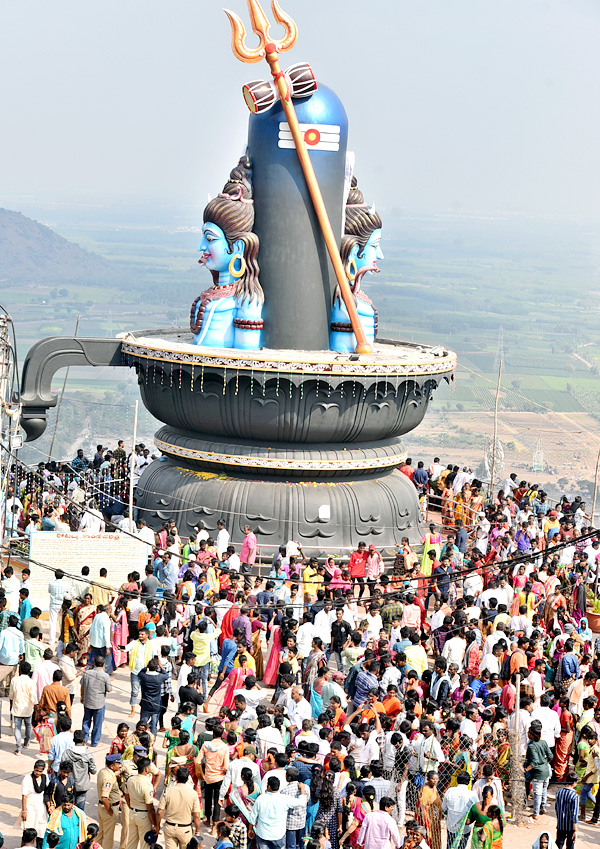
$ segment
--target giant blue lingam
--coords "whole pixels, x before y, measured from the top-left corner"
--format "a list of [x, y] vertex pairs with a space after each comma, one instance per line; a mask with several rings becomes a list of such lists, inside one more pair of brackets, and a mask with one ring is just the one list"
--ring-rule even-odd
[[226, 176], [204, 211], [199, 253], [206, 282], [191, 307], [189, 327], [130, 331], [113, 340], [56, 337], [40, 341], [28, 354], [22, 379], [23, 426], [30, 440], [44, 432], [48, 408], [57, 402], [50, 389], [52, 375], [63, 365], [127, 365], [136, 370], [143, 404], [163, 424], [154, 437], [162, 457], [147, 468], [137, 485], [137, 505], [153, 527], [173, 517], [184, 534], [201, 520], [210, 531], [225, 516], [235, 542], [241, 541], [246, 524], [255, 529], [260, 543], [271, 547], [293, 537], [307, 552], [319, 554], [354, 546], [360, 538], [386, 547], [418, 532], [418, 503], [413, 483], [396, 469], [406, 456], [400, 437], [420, 424], [439, 381], [452, 379], [457, 357], [442, 346], [425, 346], [377, 338], [377, 310], [360, 286], [366, 275], [377, 272], [381, 253], [382, 220], [375, 206], [367, 203], [353, 173], [353, 157], [347, 153], [348, 120], [340, 99], [317, 79], [306, 62], [281, 70], [278, 56], [296, 44], [296, 24], [272, 1], [273, 15], [286, 34], [278, 44], [270, 39], [268, 21], [257, 0], [248, 0], [252, 27], [260, 41], [259, 48], [247, 49], [242, 21], [230, 11], [234, 54], [247, 63], [267, 58], [272, 80], [253, 80], [242, 88], [251, 113], [246, 153]]

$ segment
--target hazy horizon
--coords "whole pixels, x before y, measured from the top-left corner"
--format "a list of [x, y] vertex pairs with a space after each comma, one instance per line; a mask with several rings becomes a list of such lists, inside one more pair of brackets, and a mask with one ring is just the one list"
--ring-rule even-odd
[[[494, 212], [561, 219], [600, 220], [600, 173], [597, 156], [600, 116], [597, 94], [600, 74], [597, 46], [600, 9], [592, 0], [452, 0], [415, 4], [405, 0], [375, 0], [367, 8], [356, 0], [282, 0], [282, 8], [297, 20], [300, 35], [295, 49], [282, 57], [282, 66], [308, 60], [320, 80], [331, 86], [344, 102], [350, 121], [350, 148], [356, 152], [356, 170], [362, 190], [382, 208], [408, 214], [439, 210]], [[53, 1], [5, 1], [2, 11], [0, 77], [4, 131], [0, 139], [0, 157], [5, 166], [0, 183], [0, 204], [25, 211], [30, 204], [140, 207], [187, 210], [190, 219], [197, 218], [209, 193], [218, 192], [245, 143], [248, 114], [239, 89], [246, 80], [268, 77], [267, 64], [243, 65], [231, 53], [229, 25], [218, 0], [183, 0], [168, 4], [154, 0]], [[244, 0], [226, 1], [247, 23], [248, 15]]]

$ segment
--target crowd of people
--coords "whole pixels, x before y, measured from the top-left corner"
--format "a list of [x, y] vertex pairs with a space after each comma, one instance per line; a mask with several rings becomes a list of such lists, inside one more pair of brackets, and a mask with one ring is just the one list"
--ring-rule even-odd
[[[218, 522], [212, 536], [201, 524], [185, 539], [172, 520], [155, 533], [140, 520], [135, 529], [147, 541], [149, 556], [144, 576], [133, 571], [119, 587], [110, 584], [110, 563], [98, 582], [58, 571], [49, 579], [47, 611], [35, 606], [29, 570], [5, 566], [0, 593], [0, 663], [9, 668], [9, 694], [16, 755], [38, 745], [42, 755], [22, 782], [23, 845], [113, 849], [116, 825], [120, 820], [120, 849], [152, 845], [162, 831], [166, 849], [196, 847], [205, 824], [217, 849], [340, 849], [443, 849], [502, 849], [508, 802], [519, 808], [530, 797], [532, 823], [549, 810], [548, 784], [555, 781], [556, 847], [573, 849], [578, 820], [600, 818], [600, 704], [600, 665], [586, 614], [600, 559], [600, 542], [579, 498], [550, 507], [540, 486], [510, 476], [490, 500], [468, 469], [440, 465], [437, 458], [431, 466], [406, 464], [400, 469], [429, 500], [432, 522], [418, 547], [405, 538], [391, 556], [362, 541], [348, 558], [308, 558], [292, 539], [259, 568], [256, 534], [246, 526], [242, 547], [232, 545], [225, 518]], [[33, 519], [85, 523], [90, 513], [100, 522], [116, 523], [118, 514], [88, 505], [98, 482], [82, 454], [69, 495], [43, 469], [14, 482], [10, 507], [17, 533], [25, 533]], [[106, 722], [107, 699], [127, 681], [128, 709], [117, 723]], [[111, 741], [99, 771], [94, 755], [106, 734]], [[73, 705], [83, 704], [81, 727], [73, 730]], [[538, 847], [554, 849], [554, 837], [543, 831]]]

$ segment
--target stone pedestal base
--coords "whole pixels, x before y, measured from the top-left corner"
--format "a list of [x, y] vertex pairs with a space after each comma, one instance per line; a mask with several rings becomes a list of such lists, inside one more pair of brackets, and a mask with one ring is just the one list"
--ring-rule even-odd
[[151, 527], [158, 529], [165, 520], [174, 519], [181, 534], [187, 536], [201, 520], [210, 534], [216, 537], [218, 520], [223, 517], [238, 551], [244, 536], [243, 527], [247, 524], [256, 532], [263, 556], [272, 555], [280, 545], [291, 539], [298, 541], [306, 554], [322, 557], [333, 553], [350, 554], [360, 540], [375, 544], [379, 550], [392, 548], [406, 535], [414, 541], [419, 534], [418, 522], [419, 510], [416, 490], [408, 478], [397, 471], [379, 472], [353, 479], [334, 477], [311, 480], [247, 474], [247, 469], [241, 474], [208, 472], [170, 457], [163, 457], [150, 465], [141, 477], [135, 494], [141, 515]]

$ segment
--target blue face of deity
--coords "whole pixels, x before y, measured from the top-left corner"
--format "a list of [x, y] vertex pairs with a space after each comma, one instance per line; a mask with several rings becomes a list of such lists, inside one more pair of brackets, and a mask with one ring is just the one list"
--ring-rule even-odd
[[204, 265], [211, 271], [222, 273], [228, 270], [232, 255], [222, 229], [212, 222], [206, 222], [202, 227], [203, 236], [198, 248], [201, 255], [200, 263]]
[[362, 252], [359, 245], [354, 246], [350, 253], [350, 257], [354, 258], [358, 272], [366, 267], [370, 268], [377, 267], [377, 261], [385, 259], [380, 246], [382, 231], [379, 227], [371, 235]]

